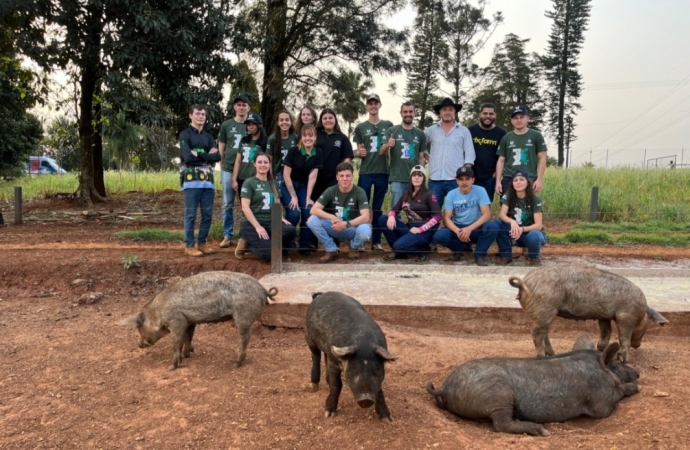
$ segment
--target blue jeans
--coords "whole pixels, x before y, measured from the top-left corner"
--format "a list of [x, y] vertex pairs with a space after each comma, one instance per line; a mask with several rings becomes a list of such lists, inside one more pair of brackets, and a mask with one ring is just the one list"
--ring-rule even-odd
[[[291, 210], [288, 206], [285, 207], [286, 211], [286, 216], [289, 214], [291, 218], [297, 217], [294, 224], [290, 218], [285, 218], [296, 226], [298, 221], [300, 225], [299, 240], [299, 250], [309, 250], [309, 245], [312, 239], [312, 232], [307, 225], [307, 221], [310, 217], [311, 205], [307, 206], [307, 183], [296, 182], [293, 179], [292, 184], [298, 200], [298, 209]], [[290, 197], [288, 192], [288, 205]]]
[[405, 192], [409, 186], [409, 182], [391, 182], [390, 184], [391, 198], [391, 202], [390, 206], [391, 208], [396, 205], [398, 201], [402, 198]]
[[491, 202], [495, 201], [494, 200], [495, 188], [496, 183], [496, 179], [493, 177], [486, 180], [480, 181], [475, 180], [474, 185], [483, 187], [486, 191], [488, 195]]
[[232, 186], [232, 172], [229, 172], [221, 170], [221, 184], [223, 201], [221, 211], [222, 209], [222, 221], [223, 233], [225, 238], [232, 238], [234, 235], [234, 206], [236, 193]]
[[[489, 234], [493, 234], [498, 245], [501, 258], [512, 259], [512, 241], [509, 234], [511, 228], [510, 224], [504, 222], [498, 219], [486, 223], [484, 227]], [[528, 250], [528, 257], [531, 259], [540, 259], [540, 250], [547, 242], [546, 234], [542, 231], [529, 231], [524, 233], [515, 241], [515, 245], [519, 247], [526, 247]]]
[[343, 231], [337, 232], [332, 229], [332, 221], [329, 219], [322, 219], [312, 215], [308, 220], [307, 224], [312, 233], [314, 234], [327, 252], [335, 252], [338, 248], [332, 238], [343, 240], [349, 240], [350, 244], [353, 249], [362, 249], [367, 241], [371, 238], [372, 232], [370, 224], [361, 224], [355, 227], [345, 228]]
[[454, 180], [445, 180], [441, 181], [435, 180], [430, 180], [428, 184], [428, 188], [431, 193], [435, 195], [437, 201], [443, 210], [443, 204], [445, 196], [451, 191], [458, 188], [458, 183]]
[[396, 227], [391, 231], [387, 226], [388, 216], [381, 216], [377, 224], [382, 230], [383, 235], [385, 236], [388, 243], [396, 254], [411, 254], [416, 255], [429, 251], [429, 245], [431, 244], [435, 232], [438, 228], [438, 224], [423, 233], [415, 234], [409, 232], [410, 228], [422, 226], [425, 223], [415, 223], [411, 222], [406, 224], [396, 217]]
[[[434, 234], [433, 241], [436, 245], [441, 245], [450, 249], [453, 253], [471, 249], [471, 243], [476, 243], [474, 254], [475, 257], [486, 257], [489, 249], [495, 238], [494, 234], [484, 232], [484, 227], [486, 224], [470, 233], [470, 242], [464, 242], [460, 241], [456, 234], [448, 228], [441, 228]], [[459, 228], [463, 228], [469, 225], [461, 225], [456, 224]]]
[[[378, 219], [382, 214], [382, 207], [388, 187], [388, 174], [360, 174], [358, 181], [358, 186], [362, 188], [366, 193], [373, 212], [372, 219], [373, 232], [371, 237], [373, 245], [380, 244], [381, 240], [382, 230], [377, 227], [376, 226]], [[372, 200], [371, 190], [373, 186], [373, 198]]]
[[283, 205], [285, 212], [285, 217], [294, 227], [298, 224], [300, 220], [300, 209], [290, 209], [289, 205], [291, 200], [291, 196], [284, 181], [283, 173], [276, 176], [276, 182], [281, 193], [281, 204]]
[[212, 217], [215, 189], [207, 188], [192, 188], [183, 190], [184, 196], [184, 205], [185, 209], [184, 216], [184, 232], [185, 246], [192, 249], [195, 245], [195, 239], [194, 232], [197, 207], [201, 213], [198, 236], [196, 242], [200, 245], [206, 244], [208, 234], [210, 229]]

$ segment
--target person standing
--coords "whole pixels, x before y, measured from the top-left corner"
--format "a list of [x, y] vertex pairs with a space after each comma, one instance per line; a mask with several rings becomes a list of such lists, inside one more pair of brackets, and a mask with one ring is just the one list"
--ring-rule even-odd
[[277, 185], [277, 187], [281, 194], [281, 201], [286, 211], [286, 218], [295, 226], [300, 217], [288, 216], [291, 211], [289, 208], [290, 197], [285, 189], [283, 171], [285, 158], [290, 148], [297, 145], [298, 136], [295, 132], [291, 113], [287, 110], [283, 110], [278, 113], [274, 132], [268, 137], [266, 151], [272, 162], [273, 172]]
[[474, 147], [472, 143], [472, 137], [468, 129], [456, 121], [456, 115], [462, 110], [462, 105], [456, 103], [450, 98], [444, 98], [441, 103], [433, 106], [435, 113], [440, 116], [441, 121], [429, 127], [424, 131], [429, 149], [422, 154], [429, 165], [429, 190], [436, 195], [439, 204], [444, 205], [445, 196], [451, 191], [458, 188], [455, 178], [455, 172], [462, 166], [473, 166], [475, 159]]
[[493, 201], [495, 192], [496, 180], [496, 168], [498, 160], [497, 150], [502, 138], [506, 135], [506, 131], [495, 124], [496, 115], [495, 110], [495, 105], [491, 103], [485, 103], [481, 105], [479, 113], [479, 122], [473, 125], [468, 128], [472, 137], [475, 153], [475, 161], [474, 165], [475, 179], [474, 185], [483, 187], [486, 190], [490, 200]]
[[357, 157], [361, 158], [359, 177], [357, 185], [365, 191], [372, 206], [373, 213], [372, 222], [374, 229], [372, 235], [372, 250], [382, 251], [381, 240], [382, 231], [376, 227], [377, 222], [382, 213], [382, 207], [388, 187], [389, 176], [386, 155], [381, 153], [381, 149], [386, 141], [386, 134], [393, 125], [390, 121], [379, 119], [379, 111], [382, 106], [379, 95], [372, 93], [366, 97], [365, 102], [368, 113], [368, 120], [360, 124], [355, 128], [353, 141], [357, 144]]
[[[202, 129], [206, 120], [205, 108], [200, 105], [193, 105], [189, 110], [190, 126], [179, 134], [182, 166], [180, 166], [181, 180], [181, 189], [184, 195], [184, 227], [185, 253], [190, 256], [198, 257], [214, 253], [213, 249], [206, 243], [211, 224], [215, 189], [213, 177], [213, 165], [222, 159], [213, 137]], [[194, 232], [197, 209], [200, 209], [201, 216], [198, 235], [195, 242]]]
[[504, 136], [499, 145], [497, 152], [499, 157], [496, 169], [496, 190], [500, 196], [507, 191], [512, 181], [514, 174], [519, 170], [530, 174], [534, 192], [541, 192], [544, 173], [546, 169], [547, 151], [545, 140], [539, 131], [528, 128], [529, 120], [529, 110], [524, 106], [515, 106], [510, 113], [511, 120], [514, 130]]
[[317, 133], [316, 147], [323, 153], [323, 166], [319, 171], [317, 180], [311, 198], [315, 201], [327, 188], [337, 184], [336, 175], [336, 167], [342, 162], [350, 162], [354, 156], [351, 143], [348, 137], [342, 132], [338, 122], [336, 112], [330, 108], [326, 108], [321, 113], [316, 127]]
[[233, 173], [236, 156], [239, 149], [240, 141], [246, 133], [245, 121], [250, 109], [248, 98], [244, 95], [240, 94], [234, 98], [232, 102], [235, 113], [234, 118], [227, 120], [221, 125], [218, 140], [218, 147], [221, 157], [221, 183], [223, 199], [222, 210], [222, 223], [224, 238], [220, 245], [221, 248], [228, 248], [232, 243], [234, 232], [234, 210], [235, 196], [236, 192], [233, 187]]
[[233, 171], [233, 189], [237, 191], [241, 190], [243, 181], [255, 175], [255, 170], [254, 161], [258, 152], [265, 152], [267, 144], [267, 138], [262, 119], [260, 115], [255, 113], [250, 113], [245, 121], [247, 133], [240, 141], [240, 151], [236, 154], [235, 165]]
[[302, 108], [299, 113], [295, 127], [295, 133], [299, 136], [301, 133], [301, 128], [305, 125], [310, 124], [316, 126], [317, 116], [315, 109], [311, 106], [307, 105]]
[[385, 141], [380, 150], [380, 155], [389, 155], [389, 179], [391, 195], [391, 205], [397, 204], [409, 187], [409, 174], [415, 166], [422, 163], [421, 150], [426, 148], [426, 137], [422, 130], [413, 126], [415, 111], [414, 105], [409, 101], [402, 104], [400, 112], [402, 119], [401, 125], [391, 127], [386, 133]]

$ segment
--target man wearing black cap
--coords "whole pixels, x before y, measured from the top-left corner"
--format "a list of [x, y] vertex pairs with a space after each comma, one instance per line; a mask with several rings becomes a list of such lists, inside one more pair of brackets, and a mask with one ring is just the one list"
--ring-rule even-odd
[[432, 125], [425, 130], [425, 134], [429, 150], [423, 153], [424, 158], [429, 162], [429, 190], [436, 195], [439, 204], [443, 204], [445, 196], [457, 186], [454, 176], [457, 169], [463, 166], [470, 166], [474, 164], [475, 154], [471, 135], [468, 129], [456, 121], [456, 115], [462, 110], [462, 105], [455, 103], [451, 98], [444, 98], [441, 103], [433, 106], [435, 113], [440, 116], [441, 122]]
[[496, 118], [495, 107], [492, 103], [483, 103], [480, 108], [478, 123], [473, 125], [468, 128], [472, 136], [476, 157], [474, 166], [475, 178], [474, 184], [485, 188], [490, 200], [493, 201], [494, 197], [496, 181], [496, 167], [498, 160], [497, 150], [498, 146], [506, 132], [503, 128], [496, 126], [495, 121]]
[[443, 210], [443, 218], [445, 227], [438, 230], [434, 235], [433, 242], [450, 249], [453, 253], [451, 259], [457, 261], [461, 259], [463, 251], [471, 249], [471, 243], [476, 243], [474, 255], [477, 266], [487, 266], [486, 258], [488, 250], [495, 238], [494, 234], [486, 235], [482, 229], [484, 224], [491, 219], [490, 201], [485, 189], [473, 185], [474, 175], [472, 168], [464, 166], [457, 169], [456, 174], [456, 180], [457, 188], [449, 192], [444, 201]]
[[542, 134], [538, 131], [527, 127], [529, 120], [529, 112], [525, 106], [514, 106], [510, 112], [511, 120], [514, 130], [503, 137], [497, 150], [498, 160], [496, 168], [496, 190], [500, 196], [506, 192], [516, 171], [520, 170], [530, 174], [534, 192], [540, 192], [542, 188], [542, 181], [546, 168], [547, 148]]
[[244, 123], [250, 108], [248, 98], [242, 94], [235, 97], [232, 102], [235, 113], [234, 118], [226, 121], [221, 125], [218, 140], [218, 147], [221, 157], [221, 180], [223, 197], [222, 216], [224, 238], [219, 247], [226, 248], [232, 244], [234, 223], [234, 218], [233, 211], [236, 193], [232, 185], [233, 175], [233, 170], [238, 150], [239, 152], [240, 140], [246, 135], [246, 127]]
[[[379, 153], [385, 143], [386, 133], [393, 126], [393, 122], [379, 119], [379, 110], [381, 106], [379, 94], [371, 93], [365, 99], [366, 108], [369, 114], [368, 120], [360, 124], [355, 128], [353, 141], [357, 144], [357, 152], [355, 156], [361, 158], [359, 177], [357, 185], [365, 191], [372, 205], [373, 217], [372, 224], [376, 224], [378, 219], [382, 214], [382, 207], [388, 187], [389, 174], [386, 156]], [[372, 250], [384, 250], [381, 246], [381, 237], [382, 233], [380, 229], [374, 229], [372, 236]]]

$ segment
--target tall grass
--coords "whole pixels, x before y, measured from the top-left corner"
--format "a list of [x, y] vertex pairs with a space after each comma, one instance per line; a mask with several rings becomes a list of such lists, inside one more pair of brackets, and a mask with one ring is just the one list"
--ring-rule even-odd
[[[596, 185], [599, 189], [599, 221], [640, 223], [655, 220], [677, 223], [690, 222], [690, 170], [616, 168], [618, 169], [578, 168], [564, 169], [548, 168], [545, 175], [544, 186], [541, 196], [544, 201], [545, 221], [565, 219], [584, 220], [589, 219], [589, 213], [592, 187]], [[105, 172], [106, 188], [111, 195], [133, 191], [157, 193], [167, 189], [179, 190], [179, 176], [177, 172]], [[41, 198], [60, 192], [74, 192], [78, 185], [77, 175], [73, 174], [25, 177], [9, 182], [0, 182], [0, 201], [12, 202], [15, 186], [22, 186], [24, 199]], [[390, 210], [390, 193], [383, 206], [385, 211]], [[220, 174], [216, 172], [216, 187], [220, 191]]]

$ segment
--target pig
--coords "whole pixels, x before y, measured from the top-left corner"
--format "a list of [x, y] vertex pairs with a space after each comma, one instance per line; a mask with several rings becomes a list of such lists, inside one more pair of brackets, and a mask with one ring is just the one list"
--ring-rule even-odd
[[[638, 369], [628, 364], [620, 362], [615, 357], [608, 362], [607, 367], [610, 370], [624, 383], [628, 383], [635, 382], [639, 377], [640, 373]], [[595, 344], [589, 335], [583, 333], [576, 341], [573, 347], [572, 351], [583, 350], [595, 350]]]
[[251, 326], [261, 315], [265, 308], [278, 293], [277, 288], [273, 287], [267, 291], [257, 280], [248, 275], [227, 271], [204, 272], [182, 280], [162, 291], [146, 304], [138, 314], [120, 322], [120, 325], [136, 326], [140, 334], [139, 347], [144, 348], [151, 346], [168, 333], [172, 333], [173, 345], [173, 360], [168, 370], [175, 370], [182, 361], [183, 357], [188, 358], [193, 350], [192, 341], [196, 325], [202, 323], [214, 323], [234, 320], [240, 337], [239, 351], [234, 366], [239, 368], [246, 359], [246, 351], [252, 332]]
[[307, 310], [305, 332], [307, 344], [312, 354], [311, 384], [313, 391], [317, 391], [320, 380], [321, 360], [321, 351], [325, 355], [329, 393], [325, 405], [325, 417], [335, 417], [339, 398], [342, 388], [341, 373], [359, 405], [364, 409], [375, 405], [375, 410], [381, 420], [391, 422], [393, 418], [386, 404], [382, 386], [385, 375], [385, 363], [398, 359], [388, 351], [385, 336], [378, 324], [373, 320], [358, 301], [351, 297], [339, 292], [312, 293], [312, 301]]
[[551, 324], [555, 316], [569, 319], [584, 320], [593, 319], [598, 320], [601, 337], [596, 349], [602, 351], [607, 347], [611, 334], [611, 319], [617, 323], [620, 346], [620, 357], [625, 364], [629, 362], [629, 347], [639, 348], [643, 337], [650, 324], [657, 323], [661, 325], [669, 323], [662, 315], [648, 306], [643, 292], [626, 278], [594, 267], [578, 266], [549, 266], [532, 270], [522, 279], [514, 276], [509, 278], [509, 283], [520, 290], [517, 297], [524, 311], [534, 322], [532, 334], [538, 357], [554, 354], [548, 335]]
[[604, 418], [609, 416], [618, 402], [624, 397], [633, 395], [640, 391], [636, 383], [624, 383], [607, 368], [619, 349], [619, 343], [612, 343], [602, 352], [584, 349], [546, 358], [488, 358], [468, 361], [454, 370], [439, 390], [435, 389], [431, 381], [426, 384], [426, 389], [433, 397], [438, 407], [449, 411], [465, 419], [492, 419], [494, 431], [547, 437], [550, 433], [540, 424], [551, 422], [561, 422], [583, 415], [595, 418]]

